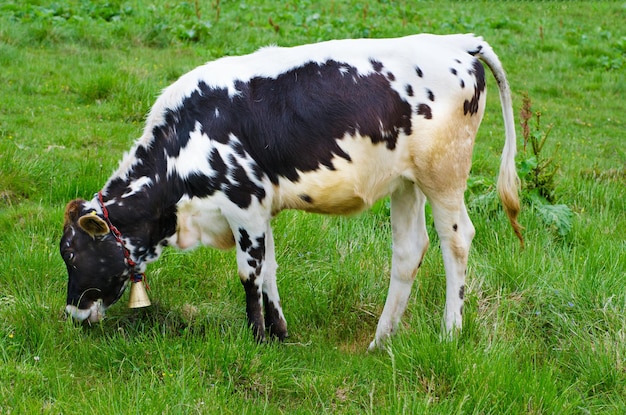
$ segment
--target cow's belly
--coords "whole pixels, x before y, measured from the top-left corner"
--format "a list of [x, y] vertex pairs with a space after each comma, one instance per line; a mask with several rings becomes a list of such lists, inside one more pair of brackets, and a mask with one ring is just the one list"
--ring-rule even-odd
[[358, 212], [369, 207], [379, 199], [389, 194], [406, 178], [412, 174], [409, 152], [405, 145], [406, 140], [399, 139], [396, 148], [392, 150], [386, 148], [384, 143], [372, 144], [369, 137], [346, 137], [337, 143], [350, 157], [350, 161], [340, 157], [332, 159], [334, 170], [323, 166], [316, 170], [300, 173], [298, 180], [294, 182], [281, 178], [275, 189], [274, 212], [284, 209], [297, 209], [311, 212], [329, 214], [349, 214]]

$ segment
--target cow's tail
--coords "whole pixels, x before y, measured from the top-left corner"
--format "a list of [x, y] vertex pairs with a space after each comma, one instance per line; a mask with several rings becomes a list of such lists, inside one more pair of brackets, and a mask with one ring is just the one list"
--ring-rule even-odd
[[515, 233], [519, 239], [523, 248], [524, 242], [521, 232], [522, 228], [517, 219], [520, 209], [520, 202], [518, 192], [520, 182], [515, 165], [516, 145], [516, 136], [510, 88], [501, 62], [489, 44], [480, 38], [474, 38], [474, 48], [468, 51], [481, 59], [489, 67], [497, 82], [499, 91], [505, 128], [505, 143], [502, 155], [497, 185], [498, 194]]

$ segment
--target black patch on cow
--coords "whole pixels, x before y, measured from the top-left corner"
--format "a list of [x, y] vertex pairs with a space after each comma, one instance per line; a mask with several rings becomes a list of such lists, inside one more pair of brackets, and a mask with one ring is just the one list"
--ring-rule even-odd
[[239, 237], [238, 244], [241, 250], [248, 255], [247, 262], [250, 267], [254, 269], [254, 274], [259, 275], [261, 271], [261, 267], [265, 257], [265, 234], [255, 239], [254, 242], [250, 239], [249, 233], [243, 228], [239, 228]]
[[473, 115], [478, 112], [478, 105], [480, 98], [481, 94], [485, 89], [485, 74], [484, 69], [482, 65], [478, 59], [475, 59], [472, 65], [472, 69], [467, 72], [475, 78], [476, 82], [474, 89], [474, 93], [471, 100], [464, 100], [464, 114], [467, 115], [468, 114]]
[[473, 51], [468, 51], [469, 54], [473, 56], [477, 55], [478, 54], [482, 51], [483, 46], [482, 45], [478, 45], [477, 49]]
[[223, 190], [227, 197], [231, 201], [241, 208], [247, 208], [251, 203], [252, 199], [251, 194], [246, 192], [245, 190], [237, 187], [227, 185]]
[[453, 224], [453, 227], [452, 227], [455, 232], [458, 230], [458, 226], [457, 224]]
[[248, 233], [245, 229], [241, 228], [239, 228], [239, 234], [240, 236], [238, 241], [239, 247], [240, 247], [242, 251], [247, 252], [248, 250], [252, 245], [252, 241], [251, 241]]
[[432, 119], [432, 111], [430, 106], [422, 103], [418, 105], [416, 113], [419, 115], [423, 115], [426, 119]]
[[405, 87], [405, 90], [408, 96], [412, 97], [414, 94], [413, 87], [409, 84], [408, 83]]
[[417, 76], [421, 78], [423, 77], [423, 73], [421, 69], [417, 66], [415, 68], [416, 74], [419, 75]]
[[310, 204], [313, 203], [313, 200], [311, 196], [306, 194], [301, 194], [300, 193], [299, 198], [305, 202]]
[[[298, 171], [305, 172], [319, 169], [321, 165], [334, 170], [333, 157], [339, 157], [351, 161], [350, 156], [341, 149], [336, 141], [347, 135], [359, 134], [370, 137], [372, 143], [384, 143], [387, 148], [395, 149], [398, 133], [411, 134], [410, 105], [393, 90], [385, 76], [376, 73], [361, 77], [355, 68], [345, 64], [330, 60], [323, 64], [309, 63], [284, 73], [275, 78], [254, 78], [247, 82], [237, 82], [236, 87], [240, 93], [234, 96], [228, 106], [220, 106], [219, 122], [213, 125], [209, 119], [203, 129], [209, 137], [233, 134], [240, 140], [245, 150], [272, 182], [276, 184], [281, 176], [293, 181], [298, 181]], [[223, 122], [226, 118], [231, 120], [225, 133], [214, 132], [215, 128], [224, 128]], [[198, 104], [185, 100], [179, 111]], [[223, 96], [208, 89], [202, 96]], [[209, 88], [202, 83], [200, 89]], [[353, 78], [358, 78], [358, 83], [354, 83]]]
[[236, 154], [243, 158], [247, 157], [246, 156], [245, 150], [239, 141], [235, 140], [231, 140], [230, 143], [231, 148], [235, 151]]
[[253, 329], [253, 332], [257, 341], [261, 342], [265, 340], [265, 333], [264, 320], [261, 302], [262, 298], [257, 286], [255, 283], [255, 276], [251, 275], [247, 280], [241, 280], [245, 291], [246, 305], [246, 312], [249, 326]]
[[374, 59], [370, 59], [370, 63], [375, 72], [380, 73], [382, 70], [384, 66], [381, 62]]
[[228, 174], [229, 178], [226, 185], [222, 189], [229, 199], [240, 207], [245, 208], [251, 204], [252, 196], [254, 196], [260, 201], [266, 196], [265, 189], [252, 181], [245, 170], [237, 161], [234, 156], [231, 155], [228, 166], [229, 170]]
[[462, 300], [464, 300], [465, 289], [465, 285], [461, 285], [460, 289], [459, 290], [459, 298]]
[[392, 82], [395, 81], [395, 75], [391, 72], [388, 71], [386, 74], [388, 80]]
[[450, 68], [450, 72], [454, 75], [456, 76], [457, 74], [457, 70], [454, 68]]
[[228, 167], [222, 158], [217, 148], [213, 148], [209, 155], [209, 162], [213, 171], [216, 182], [221, 183], [226, 181], [226, 175], [228, 171]]
[[265, 310], [265, 326], [268, 331], [272, 337], [278, 338], [278, 340], [283, 341], [287, 336], [287, 329], [285, 320], [281, 318], [279, 311], [275, 304], [269, 300], [268, 296], [263, 292], [263, 302]]
[[463, 79], [461, 77], [460, 82], [460, 86], [463, 90], [465, 87], [465, 83]]
[[456, 63], [461, 64], [462, 62], [458, 59], [454, 58], [456, 59], [454, 59]]
[[[208, 135], [209, 139], [225, 144], [229, 142], [230, 125], [234, 122], [232, 118], [233, 112], [228, 110], [233, 103], [230, 98], [227, 89], [215, 89], [207, 87], [205, 83], [199, 83], [197, 88], [190, 96], [185, 99], [179, 108], [167, 110], [164, 115], [165, 123], [152, 129], [156, 142], [163, 144], [169, 156], [177, 157], [181, 149], [186, 146], [190, 138], [190, 133], [194, 131], [198, 122], [201, 127], [201, 132]], [[220, 116], [216, 116], [215, 109], [217, 108]]]
[[[191, 173], [183, 180], [180, 181], [184, 189], [184, 194], [194, 195], [198, 197], [204, 197], [212, 195], [214, 192], [216, 187], [212, 185], [213, 180], [211, 178], [199, 173]], [[218, 175], [214, 179], [225, 178], [225, 175]]]
[[255, 176], [258, 180], [262, 180], [262, 179], [264, 176], [264, 174], [260, 166], [256, 163], [252, 166], [252, 170]]
[[[253, 259], [257, 261], [257, 266], [259, 266], [263, 263], [265, 255], [265, 236], [263, 236], [256, 238], [256, 245], [248, 248], [247, 252], [249, 256]], [[260, 272], [260, 268], [256, 273]]]
[[435, 97], [433, 93], [430, 89], [426, 89], [426, 92], [429, 100], [433, 102], [435, 101]]

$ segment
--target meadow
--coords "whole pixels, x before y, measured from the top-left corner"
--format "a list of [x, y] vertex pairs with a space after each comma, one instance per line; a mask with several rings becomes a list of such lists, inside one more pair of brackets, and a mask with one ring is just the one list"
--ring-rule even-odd
[[[0, 4], [0, 414], [130, 414], [229, 413], [480, 414], [626, 414], [626, 124], [626, 3], [617, 1], [503, 2], [306, 0], [295, 2], [254, 1], [6, 0]], [[419, 272], [402, 326], [386, 351], [366, 352], [387, 294], [391, 255], [389, 211], [386, 200], [349, 219], [284, 211], [274, 220], [279, 286], [290, 334], [285, 343], [257, 344], [246, 326], [244, 293], [237, 276], [234, 253], [203, 248], [186, 253], [169, 249], [147, 271], [152, 307], [135, 310], [127, 309], [128, 293], [108, 311], [106, 320], [91, 326], [75, 324], [64, 316], [67, 274], [58, 250], [65, 204], [75, 197], [90, 199], [102, 186], [142, 130], [144, 118], [161, 89], [198, 64], [221, 56], [247, 53], [269, 44], [288, 46], [336, 38], [393, 37], [422, 32], [445, 33], [473, 32], [486, 38], [503, 62], [513, 91], [518, 130], [519, 170], [524, 177], [522, 222], [527, 247], [521, 249], [493, 195], [504, 132], [494, 79], [487, 76], [490, 97], [475, 148], [466, 201], [477, 232], [470, 254], [463, 333], [451, 342], [440, 340], [446, 278], [431, 217], [427, 217], [431, 245]], [[532, 101], [529, 142], [547, 137], [538, 157], [524, 141], [520, 118], [525, 95]], [[555, 175], [533, 188], [533, 174], [538, 166]]]

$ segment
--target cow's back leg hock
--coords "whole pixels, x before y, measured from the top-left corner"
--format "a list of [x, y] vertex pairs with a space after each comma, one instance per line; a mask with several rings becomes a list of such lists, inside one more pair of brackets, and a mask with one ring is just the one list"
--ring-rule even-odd
[[468, 256], [471, 243], [475, 233], [474, 227], [469, 217], [461, 195], [455, 202], [439, 199], [431, 200], [434, 222], [439, 237], [446, 275], [446, 301], [443, 322], [444, 331], [449, 338], [462, 329], [462, 317], [465, 293], [465, 284]]
[[375, 337], [369, 346], [370, 350], [383, 346], [384, 341], [395, 331], [406, 308], [408, 300], [415, 277], [429, 243], [426, 227], [424, 210], [426, 201], [426, 197], [418, 187], [412, 183], [406, 182], [391, 195], [391, 213], [393, 248], [391, 276], [388, 294], [385, 305], [378, 324]]
[[262, 292], [265, 262], [266, 242], [265, 230], [254, 232], [250, 227], [238, 227], [233, 231], [237, 238], [237, 258], [238, 272], [243, 286], [245, 290], [246, 300], [246, 310], [248, 322], [253, 330], [255, 336], [258, 341], [264, 341], [265, 337], [265, 327], [263, 313], [263, 301]]
[[265, 309], [265, 326], [269, 331], [270, 335], [283, 341], [287, 336], [287, 327], [280, 301], [276, 280], [276, 276], [277, 264], [275, 258], [274, 243], [272, 231], [271, 227], [268, 222], [265, 241], [265, 260], [263, 270], [263, 283], [262, 288], [263, 298], [263, 302]]

